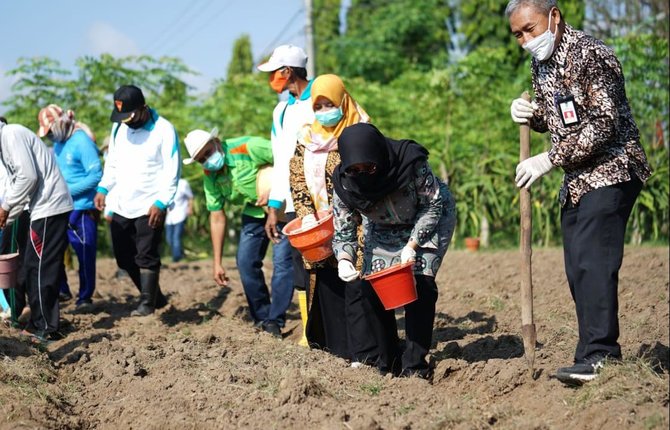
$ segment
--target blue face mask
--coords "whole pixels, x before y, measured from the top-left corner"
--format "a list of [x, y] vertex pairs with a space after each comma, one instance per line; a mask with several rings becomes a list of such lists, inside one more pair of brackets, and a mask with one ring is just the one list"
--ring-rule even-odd
[[204, 169], [211, 171], [218, 171], [223, 167], [224, 163], [224, 156], [220, 151], [216, 151], [202, 164]]
[[339, 106], [338, 108], [329, 110], [325, 112], [315, 112], [315, 117], [317, 121], [326, 127], [333, 127], [342, 119], [343, 115], [342, 109]]

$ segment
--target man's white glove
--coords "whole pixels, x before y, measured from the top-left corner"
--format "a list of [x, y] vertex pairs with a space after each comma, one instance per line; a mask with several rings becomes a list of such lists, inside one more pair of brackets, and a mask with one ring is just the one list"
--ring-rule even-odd
[[401, 261], [401, 264], [403, 264], [410, 261], [414, 261], [416, 256], [416, 251], [411, 247], [407, 245], [402, 249], [400, 257]]
[[358, 277], [360, 273], [355, 268], [353, 264], [348, 260], [340, 260], [338, 263], [338, 274], [339, 278], [346, 282], [350, 282], [354, 280]]
[[539, 178], [549, 172], [554, 167], [549, 159], [548, 152], [544, 152], [529, 158], [519, 163], [516, 168], [516, 176], [515, 181], [518, 188], [525, 187], [527, 189]]
[[316, 225], [317, 221], [314, 214], [308, 214], [302, 218], [301, 229], [305, 230], [310, 228]]
[[528, 120], [533, 117], [533, 113], [537, 106], [536, 102], [528, 102], [522, 98], [518, 98], [512, 101], [510, 110], [513, 121], [519, 124], [524, 124], [528, 123]]

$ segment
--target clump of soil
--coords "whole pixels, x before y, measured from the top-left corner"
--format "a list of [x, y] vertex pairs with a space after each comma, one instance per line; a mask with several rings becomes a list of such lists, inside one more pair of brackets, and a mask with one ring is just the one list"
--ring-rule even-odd
[[[561, 249], [537, 250], [534, 254], [535, 313], [538, 336], [534, 378], [529, 377], [520, 336], [519, 276], [520, 256], [514, 251], [484, 252], [450, 251], [437, 280], [440, 290], [431, 359], [436, 370], [432, 382], [414, 378], [395, 378], [380, 375], [372, 368], [351, 369], [347, 361], [296, 345], [302, 333], [297, 302], [291, 307], [283, 341], [254, 330], [247, 316], [246, 303], [233, 260], [226, 262], [231, 286], [219, 289], [210, 279], [209, 262], [192, 262], [166, 265], [161, 272], [161, 287], [169, 296], [170, 306], [150, 317], [132, 318], [128, 315], [136, 305], [137, 291], [127, 278], [115, 278], [116, 266], [112, 260], [99, 260], [95, 314], [75, 314], [73, 302], [62, 308], [64, 338], [40, 350], [20, 340], [16, 329], [0, 327], [0, 429], [9, 428], [310, 428], [401, 429], [444, 428], [668, 428], [669, 269], [667, 248], [628, 247], [620, 279], [620, 321], [625, 363], [606, 368], [600, 379], [579, 389], [564, 386], [552, 376], [556, 368], [571, 363], [577, 335], [574, 308], [564, 275]], [[68, 273], [76, 292], [76, 273]], [[404, 325], [402, 312], [397, 313], [400, 326]]]

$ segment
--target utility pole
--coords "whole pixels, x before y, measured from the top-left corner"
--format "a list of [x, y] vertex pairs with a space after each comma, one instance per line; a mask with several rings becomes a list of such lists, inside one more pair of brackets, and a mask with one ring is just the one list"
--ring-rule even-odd
[[312, 14], [312, 0], [305, 0], [305, 4], [306, 24], [305, 29], [306, 49], [306, 53], [308, 57], [307, 69], [308, 77], [312, 79], [315, 78], [315, 67], [316, 61], [313, 32]]

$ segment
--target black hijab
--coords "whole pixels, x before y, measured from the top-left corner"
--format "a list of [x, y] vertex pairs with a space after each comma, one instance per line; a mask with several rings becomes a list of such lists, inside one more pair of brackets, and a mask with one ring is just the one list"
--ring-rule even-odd
[[[422, 146], [411, 140], [394, 140], [387, 138], [373, 125], [366, 123], [359, 123], [346, 127], [338, 139], [338, 151], [342, 162], [335, 168], [333, 175], [334, 188], [341, 200], [350, 207], [360, 210], [364, 210], [387, 195], [408, 185], [414, 176], [414, 166], [417, 161], [428, 157], [428, 151]], [[375, 163], [376, 169], [373, 174], [361, 174], [354, 176], [345, 175], [346, 168], [359, 163]]]

